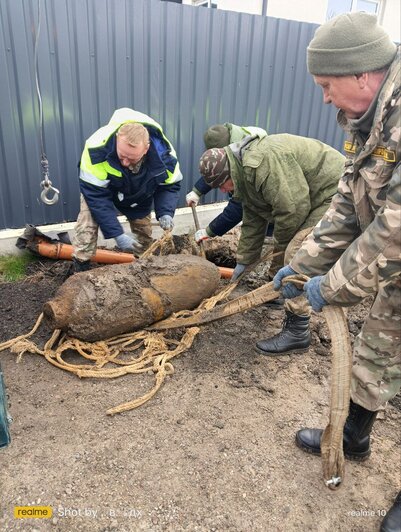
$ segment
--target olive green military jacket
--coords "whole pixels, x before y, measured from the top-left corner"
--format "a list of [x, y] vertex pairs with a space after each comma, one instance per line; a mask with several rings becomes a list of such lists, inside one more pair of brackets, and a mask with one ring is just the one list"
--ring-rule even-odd
[[230, 174], [235, 186], [233, 199], [243, 202], [243, 222], [237, 254], [237, 263], [250, 264], [260, 257], [268, 222], [274, 222], [274, 242], [276, 251], [284, 250], [297, 231], [309, 227], [313, 227], [321, 218], [329, 206], [332, 197], [335, 193], [344, 165], [345, 157], [329, 146], [317, 140], [286, 134], [278, 134], [261, 138], [247, 137], [239, 143], [230, 145], [225, 148], [230, 162]]
[[[322, 296], [330, 303], [345, 306], [354, 304], [392, 282], [396, 282], [401, 286], [401, 63], [401, 51], [400, 46], [379, 94], [371, 130], [366, 140], [356, 131], [345, 144], [346, 153], [350, 156], [339, 184], [338, 193], [334, 196], [330, 207], [326, 214], [291, 262], [291, 267], [298, 272], [313, 276], [325, 274], [321, 284]], [[349, 124], [341, 110], [338, 116], [339, 123], [347, 130]]]

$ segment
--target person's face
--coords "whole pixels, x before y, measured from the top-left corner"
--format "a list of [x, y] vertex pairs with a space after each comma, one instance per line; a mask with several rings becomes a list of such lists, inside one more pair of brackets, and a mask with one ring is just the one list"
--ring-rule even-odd
[[130, 145], [123, 137], [117, 135], [117, 142], [116, 147], [117, 155], [123, 167], [128, 167], [137, 164], [147, 152], [150, 147], [146, 144], [142, 143], [142, 142], [134, 146]]
[[228, 178], [219, 189], [221, 192], [225, 193], [232, 192], [234, 189], [234, 184], [232, 179], [230, 178]]
[[321, 87], [323, 92], [323, 99], [325, 104], [333, 104], [337, 109], [341, 109], [347, 118], [353, 119], [361, 117], [367, 110], [372, 100], [372, 94], [368, 87], [367, 78], [368, 74], [363, 74], [359, 75], [339, 76], [313, 76], [315, 83]]

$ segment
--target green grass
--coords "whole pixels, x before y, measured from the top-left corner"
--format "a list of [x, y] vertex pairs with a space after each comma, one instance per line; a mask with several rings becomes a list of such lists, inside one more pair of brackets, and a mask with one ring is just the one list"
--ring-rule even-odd
[[29, 253], [25, 253], [20, 255], [8, 255], [0, 256], [0, 282], [12, 282], [20, 280], [25, 277], [28, 264], [38, 259]]

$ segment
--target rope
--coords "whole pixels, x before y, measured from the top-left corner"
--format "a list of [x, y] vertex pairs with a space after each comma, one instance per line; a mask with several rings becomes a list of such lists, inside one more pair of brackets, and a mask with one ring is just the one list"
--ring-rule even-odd
[[[61, 330], [55, 330], [43, 349], [39, 349], [35, 343], [25, 340], [34, 334], [42, 320], [44, 314], [41, 314], [34, 327], [29, 333], [0, 344], [0, 351], [9, 349], [18, 355], [18, 359], [26, 352], [42, 355], [54, 366], [74, 374], [81, 378], [114, 378], [129, 374], [155, 372], [155, 383], [153, 388], [142, 397], [107, 410], [107, 414], [111, 415], [135, 408], [143, 404], [153, 397], [164, 381], [166, 376], [174, 372], [174, 367], [169, 361], [189, 349], [200, 330], [197, 326], [183, 331], [179, 340], [165, 337], [165, 333], [157, 333], [149, 331], [140, 331], [130, 334], [125, 334], [97, 342], [86, 342], [60, 334]], [[74, 351], [92, 363], [74, 364], [67, 361], [63, 358], [67, 351]], [[142, 353], [138, 357], [129, 359], [119, 358], [123, 354], [131, 353], [143, 347]], [[223, 289], [221, 296], [225, 296], [227, 290]], [[214, 296], [216, 303], [220, 300], [218, 296]]]
[[45, 153], [44, 145], [43, 124], [43, 105], [40, 88], [39, 82], [38, 69], [38, 50], [39, 40], [41, 28], [41, 0], [38, 0], [38, 21], [37, 30], [35, 38], [34, 51], [35, 79], [36, 90], [38, 99], [39, 109], [39, 137], [41, 153], [41, 164], [42, 164], [45, 181], [48, 182], [48, 164], [47, 159]]
[[[34, 46], [34, 57], [35, 79], [36, 90], [38, 99], [39, 113], [39, 138], [41, 154], [40, 162], [42, 169], [43, 179], [40, 184], [42, 189], [41, 196], [41, 201], [47, 205], [52, 205], [58, 202], [59, 196], [59, 190], [51, 185], [52, 183], [49, 177], [49, 163], [45, 152], [44, 139], [43, 107], [43, 103], [40, 88], [38, 70], [38, 49], [41, 26], [41, 0], [38, 0], [38, 23]], [[48, 197], [49, 192], [53, 194], [53, 197]]]
[[31, 342], [26, 341], [26, 339], [33, 335], [39, 327], [43, 319], [44, 315], [45, 314], [41, 313], [36, 322], [34, 326], [30, 332], [24, 335], [21, 335], [0, 344], [0, 350], [10, 349], [15, 351], [13, 352], [17, 352], [17, 350], [14, 346], [19, 344], [21, 347], [21, 357], [24, 351], [30, 351], [30, 349], [23, 349], [24, 347], [36, 345]]
[[175, 249], [171, 230], [166, 230], [161, 238], [153, 242], [150, 247], [141, 254], [140, 258], [146, 258], [154, 254], [156, 250], [160, 249], [160, 253], [161, 255], [169, 253], [174, 253]]

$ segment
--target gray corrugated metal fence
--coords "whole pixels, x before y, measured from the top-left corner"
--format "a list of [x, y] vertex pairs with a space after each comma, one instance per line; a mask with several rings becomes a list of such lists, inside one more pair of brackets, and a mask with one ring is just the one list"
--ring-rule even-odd
[[[41, 175], [38, 106], [35, 84], [34, 48], [38, 22], [38, 0], [1, 0], [0, 5], [0, 165], [1, 179], [0, 228], [21, 227], [27, 223], [41, 224], [75, 220], [78, 210], [77, 165], [85, 139], [95, 130], [106, 123], [116, 108], [130, 107], [150, 115], [163, 125], [166, 134], [176, 148], [185, 179], [182, 189], [180, 206], [184, 205], [185, 194], [197, 178], [197, 162], [203, 150], [203, 132], [209, 125], [226, 121], [246, 125], [259, 125], [272, 133], [285, 132], [318, 138], [340, 150], [344, 135], [336, 125], [334, 110], [322, 104], [321, 94], [306, 71], [305, 52], [316, 25], [217, 10], [195, 8], [156, 0], [41, 0], [41, 30], [38, 42], [38, 72], [44, 111], [44, 144], [50, 167], [50, 179], [61, 192], [60, 202], [53, 206], [44, 206], [39, 199]], [[214, 193], [207, 196], [208, 203], [223, 196]]]

